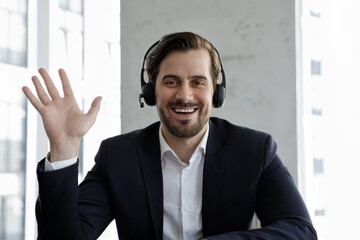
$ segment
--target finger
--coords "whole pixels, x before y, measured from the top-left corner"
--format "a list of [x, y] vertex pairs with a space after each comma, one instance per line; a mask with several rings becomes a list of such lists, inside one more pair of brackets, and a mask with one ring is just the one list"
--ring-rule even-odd
[[90, 120], [91, 118], [93, 122], [95, 121], [98, 113], [100, 109], [100, 105], [102, 98], [100, 97], [98, 97], [94, 99], [91, 105], [91, 107], [86, 115], [90, 117]]
[[28, 99], [38, 112], [40, 112], [43, 107], [43, 105], [35, 96], [28, 87], [24, 86], [22, 89], [24, 93]]
[[57, 89], [48, 73], [44, 68], [40, 68], [39, 71], [39, 72], [42, 77], [44, 81], [48, 91], [52, 99], [55, 99], [60, 97], [60, 95]]
[[73, 97], [73, 93], [70, 82], [65, 71], [63, 69], [59, 69], [59, 75], [61, 80], [64, 93], [64, 96], [69, 96]]
[[32, 79], [34, 85], [38, 96], [40, 100], [44, 105], [48, 105], [51, 101], [51, 100], [48, 96], [41, 84], [39, 79], [35, 76], [33, 76]]

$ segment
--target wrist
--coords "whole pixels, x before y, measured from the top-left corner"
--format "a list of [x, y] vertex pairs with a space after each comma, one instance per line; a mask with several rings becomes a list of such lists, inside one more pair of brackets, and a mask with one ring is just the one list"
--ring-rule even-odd
[[50, 143], [50, 151], [48, 157], [50, 158], [48, 158], [50, 162], [54, 162], [72, 158], [76, 157], [78, 154], [79, 147], [80, 143], [74, 142], [76, 143], [68, 142], [67, 143], [58, 145], [51, 145]]

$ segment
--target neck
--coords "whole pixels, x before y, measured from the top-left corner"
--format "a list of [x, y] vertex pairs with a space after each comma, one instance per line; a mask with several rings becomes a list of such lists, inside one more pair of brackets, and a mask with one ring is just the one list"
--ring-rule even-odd
[[195, 136], [187, 138], [179, 137], [175, 136], [169, 132], [167, 128], [162, 124], [161, 125], [161, 131], [165, 140], [167, 143], [180, 159], [183, 163], [189, 164], [189, 161], [196, 148], [199, 144], [203, 137], [208, 127], [208, 124], [205, 124], [203, 128]]

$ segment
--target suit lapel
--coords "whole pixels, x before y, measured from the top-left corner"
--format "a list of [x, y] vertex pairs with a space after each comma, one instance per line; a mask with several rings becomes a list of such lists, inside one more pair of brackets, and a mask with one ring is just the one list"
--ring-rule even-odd
[[154, 230], [156, 239], [162, 239], [163, 229], [163, 187], [162, 172], [160, 154], [160, 147], [158, 133], [158, 128], [155, 129], [157, 130], [147, 134], [143, 149], [139, 148], [138, 150], [139, 158], [143, 176], [144, 184], [145, 184], [148, 198], [148, 201], [151, 213]]
[[[139, 159], [142, 171], [144, 183], [146, 188], [151, 215], [156, 239], [162, 239], [163, 229], [163, 186], [162, 171], [160, 155], [159, 133], [159, 129], [155, 127], [152, 131], [145, 133], [145, 139], [143, 146], [138, 149]], [[227, 146], [222, 145], [220, 133], [216, 126], [210, 121], [210, 127], [205, 159], [204, 165], [203, 180], [202, 214], [203, 228], [203, 234], [208, 235], [213, 227], [215, 210], [223, 173], [223, 168], [228, 150]]]
[[203, 180], [203, 189], [202, 208], [202, 212], [203, 232], [204, 236], [208, 235], [213, 227], [213, 223], [215, 211], [216, 204], [220, 188], [221, 181], [223, 173], [223, 167], [225, 162], [228, 149], [227, 146], [223, 146], [221, 143], [220, 135], [219, 131], [215, 125], [210, 121], [210, 128], [208, 140], [204, 165]]

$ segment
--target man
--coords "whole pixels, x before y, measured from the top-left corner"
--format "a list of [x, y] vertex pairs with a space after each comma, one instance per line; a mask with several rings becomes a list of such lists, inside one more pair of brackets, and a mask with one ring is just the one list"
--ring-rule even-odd
[[[318, 239], [304, 203], [290, 175], [276, 154], [276, 144], [268, 134], [237, 126], [218, 118], [210, 118], [212, 106], [222, 106], [225, 83], [219, 84], [220, 75], [225, 77], [217, 51], [208, 41], [193, 33], [184, 32], [166, 35], [146, 53], [146, 69], [150, 82], [146, 84], [142, 78], [142, 96], [149, 105], [156, 105], [160, 121], [140, 130], [111, 138], [102, 142], [93, 167], [79, 187], [77, 181], [77, 154], [81, 138], [93, 124], [100, 107], [101, 97], [95, 98], [88, 113], [82, 114], [76, 103], [68, 78], [63, 70], [59, 70], [65, 97], [60, 96], [51, 79], [44, 69], [39, 70], [50, 96], [46, 94], [37, 76], [32, 78], [38, 97], [37, 99], [26, 86], [23, 90], [27, 97], [41, 115], [50, 143], [50, 154], [38, 164], [39, 196], [36, 208], [40, 239], [96, 239], [114, 218], [120, 239], [287, 239]], [[262, 229], [248, 230], [254, 211], [261, 221]]]

